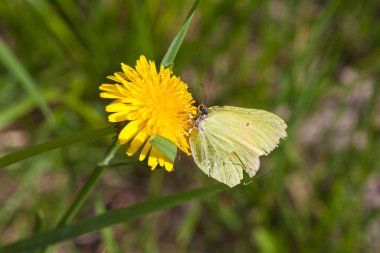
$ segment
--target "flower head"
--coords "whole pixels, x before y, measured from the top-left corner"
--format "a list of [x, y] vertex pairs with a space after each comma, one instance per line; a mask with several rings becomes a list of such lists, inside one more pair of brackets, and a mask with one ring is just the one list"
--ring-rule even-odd
[[149, 138], [154, 135], [160, 135], [172, 141], [180, 149], [190, 156], [188, 137], [188, 133], [191, 126], [192, 115], [196, 113], [196, 108], [192, 105], [194, 101], [191, 95], [187, 90], [188, 86], [183, 82], [168, 69], [161, 66], [158, 73], [154, 61], [148, 61], [142, 55], [134, 68], [124, 64], [121, 64], [123, 72], [118, 72], [107, 78], [117, 82], [114, 84], [102, 84], [100, 87], [101, 92], [99, 97], [112, 99], [116, 100], [106, 107], [106, 111], [112, 113], [108, 116], [109, 122], [128, 122], [118, 135], [118, 139], [120, 144], [131, 142], [126, 154], [130, 156], [134, 154], [143, 146], [138, 160], [142, 161], [149, 155], [148, 164], [153, 170], [158, 165], [163, 166], [170, 172], [173, 168], [173, 163], [165, 155], [160, 152], [149, 143]]

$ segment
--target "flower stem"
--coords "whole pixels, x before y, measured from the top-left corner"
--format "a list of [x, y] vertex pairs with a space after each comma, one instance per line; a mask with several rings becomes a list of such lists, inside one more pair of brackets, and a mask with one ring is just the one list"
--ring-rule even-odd
[[98, 164], [95, 168], [90, 177], [77, 195], [73, 203], [70, 207], [65, 213], [60, 220], [57, 227], [61, 226], [67, 223], [79, 210], [82, 206], [84, 202], [92, 191], [94, 187], [101, 175], [105, 167], [107, 166], [114, 156], [119, 147], [117, 139], [115, 139], [106, 152], [104, 157], [102, 161], [98, 163]]
[[[119, 147], [117, 137], [115, 139], [106, 152], [102, 161], [98, 163], [94, 170], [85, 184], [77, 195], [73, 203], [61, 218], [56, 227], [59, 227], [64, 225], [79, 211], [83, 204], [87, 199], [101, 175], [105, 167], [107, 167], [114, 156]], [[42, 248], [38, 253], [44, 253], [46, 250], [46, 248]]]

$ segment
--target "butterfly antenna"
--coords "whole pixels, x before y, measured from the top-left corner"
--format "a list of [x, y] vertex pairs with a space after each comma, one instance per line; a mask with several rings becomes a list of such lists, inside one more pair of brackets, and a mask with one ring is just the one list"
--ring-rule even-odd
[[[213, 86], [212, 83], [212, 78], [210, 74], [209, 79], [209, 87], [208, 85], [209, 89], [207, 90], [212, 91]], [[209, 99], [207, 96], [206, 105], [208, 105], [208, 99]]]
[[[204, 101], [206, 101], [206, 105], [208, 101], [208, 98], [205, 86], [202, 82], [200, 85], [201, 85], [203, 93]], [[204, 104], [203, 101], [202, 104]]]

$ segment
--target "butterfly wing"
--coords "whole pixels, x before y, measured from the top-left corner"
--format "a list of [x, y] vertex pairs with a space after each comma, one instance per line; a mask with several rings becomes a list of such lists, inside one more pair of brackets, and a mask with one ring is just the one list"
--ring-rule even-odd
[[208, 109], [208, 113], [205, 118], [199, 121], [198, 128], [193, 130], [190, 136], [190, 144], [193, 156], [196, 163], [204, 173], [232, 187], [240, 183], [243, 176], [243, 170], [247, 172], [250, 177], [254, 176], [259, 167], [259, 156], [266, 155], [278, 145], [280, 138], [286, 137], [286, 125], [282, 119], [275, 115], [267, 111], [226, 106], [220, 107], [216, 106]]
[[243, 177], [243, 170], [241, 166], [237, 166], [232, 162], [234, 161], [230, 159], [224, 154], [226, 153], [225, 149], [221, 147], [219, 143], [212, 138], [212, 136], [208, 136], [202, 132], [195, 129], [191, 134], [190, 140], [190, 144], [193, 156], [196, 163], [203, 172], [209, 176], [213, 177], [215, 179], [232, 187], [240, 182]]

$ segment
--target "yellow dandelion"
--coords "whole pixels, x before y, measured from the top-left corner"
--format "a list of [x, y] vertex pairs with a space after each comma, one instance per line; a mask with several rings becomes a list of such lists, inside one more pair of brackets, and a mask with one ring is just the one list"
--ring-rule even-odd
[[158, 74], [154, 62], [146, 60], [145, 56], [141, 56], [134, 68], [121, 63], [123, 72], [118, 72], [107, 78], [116, 82], [115, 84], [102, 84], [100, 87], [101, 92], [99, 96], [103, 98], [116, 99], [106, 107], [106, 111], [112, 113], [108, 116], [109, 122], [128, 122], [126, 126], [121, 130], [118, 136], [118, 140], [120, 144], [131, 143], [126, 153], [129, 157], [134, 154], [143, 146], [139, 158], [140, 162], [148, 156], [148, 164], [153, 170], [159, 165], [165, 167], [167, 171], [173, 171], [173, 162], [160, 152], [149, 143], [149, 138], [154, 135], [160, 135], [172, 141], [180, 149], [190, 156], [188, 137], [188, 132], [192, 125], [192, 115], [196, 114], [196, 109], [193, 105], [194, 101], [191, 95], [188, 91], [188, 86], [173, 74], [171, 70], [161, 66]]

